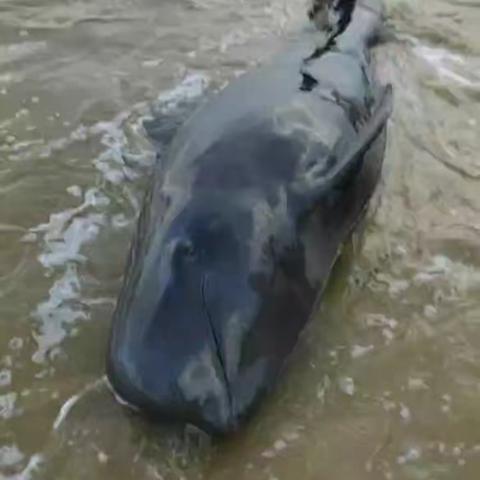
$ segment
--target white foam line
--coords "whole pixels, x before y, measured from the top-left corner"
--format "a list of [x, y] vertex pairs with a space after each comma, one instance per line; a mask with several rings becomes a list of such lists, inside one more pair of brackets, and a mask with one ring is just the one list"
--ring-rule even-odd
[[[55, 281], [49, 293], [49, 298], [39, 304], [34, 314], [40, 322], [38, 334], [35, 338], [39, 348], [32, 360], [42, 364], [55, 347], [59, 347], [68, 334], [66, 326], [75, 324], [79, 320], [85, 320], [90, 317], [84, 310], [78, 308], [77, 301], [81, 295], [81, 284], [76, 265], [88, 260], [82, 252], [86, 244], [93, 243], [110, 219], [107, 207], [111, 198], [98, 187], [86, 188], [83, 199], [77, 207], [50, 214], [49, 222], [30, 228], [23, 241], [36, 241], [41, 238], [41, 250], [37, 259], [48, 270], [64, 269], [63, 275]], [[44, 153], [48, 155], [52, 149], [64, 149], [76, 142], [82, 142], [94, 137], [105, 147], [92, 161], [103, 180], [124, 186], [122, 194], [131, 204], [136, 212], [140, 209], [139, 201], [124, 181], [129, 178], [125, 171], [130, 171], [123, 159], [127, 149], [131, 146], [129, 132], [133, 131], [134, 144], [148, 140], [143, 134], [143, 120], [147, 118], [149, 107], [156, 108], [158, 112], [165, 112], [173, 115], [182, 102], [200, 97], [208, 86], [209, 78], [201, 73], [193, 73], [185, 77], [182, 82], [160, 94], [152, 105], [146, 102], [140, 102], [127, 111], [120, 112], [108, 121], [101, 121], [89, 126], [80, 125], [66, 137], [55, 140], [44, 147]], [[79, 399], [78, 395], [74, 396], [64, 404], [55, 423], [56, 429]], [[139, 159], [144, 155], [153, 156], [153, 146], [149, 144], [149, 149], [142, 144], [134, 158]], [[69, 187], [69, 193], [82, 194], [79, 188]], [[33, 151], [29, 153], [36, 156], [39, 151]], [[127, 121], [129, 128], [124, 128]]]
[[57, 431], [64, 421], [69, 414], [72, 409], [75, 405], [84, 395], [88, 393], [92, 390], [103, 384], [108, 384], [106, 376], [102, 376], [101, 378], [92, 383], [87, 385], [82, 391], [75, 395], [69, 398], [62, 406], [53, 424], [53, 430]]
[[465, 59], [461, 56], [440, 48], [435, 48], [417, 44], [414, 48], [414, 52], [434, 68], [439, 76], [452, 81], [464, 87], [476, 87], [480, 86], [480, 81], [473, 81], [458, 73], [448, 66], [448, 63], [463, 66], [466, 64]]
[[45, 460], [42, 454], [34, 454], [30, 459], [27, 465], [23, 471], [19, 474], [13, 477], [14, 480], [31, 480], [35, 471], [39, 466]]
[[79, 400], [80, 396], [79, 394], [73, 396], [63, 404], [54, 422], [53, 427], [54, 430], [58, 430], [58, 429], [65, 419], [72, 408], [75, 404]]
[[114, 397], [115, 399], [121, 406], [126, 407], [134, 411], [139, 411], [139, 408], [136, 407], [125, 400], [119, 395], [109, 380], [105, 375], [105, 382], [107, 387], [110, 391]]
[[206, 90], [209, 84], [209, 79], [207, 76], [200, 73], [193, 73], [186, 76], [181, 83], [172, 89], [162, 93], [157, 98], [156, 103], [160, 108], [161, 111], [165, 113], [174, 110], [182, 101], [193, 100], [200, 97]]

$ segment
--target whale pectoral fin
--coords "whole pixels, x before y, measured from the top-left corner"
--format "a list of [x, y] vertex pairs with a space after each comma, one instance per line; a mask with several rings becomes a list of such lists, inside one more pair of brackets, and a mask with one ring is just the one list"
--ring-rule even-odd
[[391, 85], [386, 85], [381, 93], [379, 101], [375, 107], [370, 118], [360, 130], [356, 138], [353, 143], [326, 179], [332, 187], [340, 186], [352, 173], [358, 171], [359, 165], [362, 161], [365, 154], [384, 129], [393, 109], [393, 90]]
[[383, 90], [370, 118], [360, 130], [350, 146], [345, 149], [345, 153], [339, 158], [334, 157], [334, 153], [330, 152], [328, 157], [308, 170], [301, 182], [297, 182], [295, 190], [303, 198], [302, 206], [305, 210], [312, 208], [323, 198], [334, 190], [339, 189], [354, 177], [361, 167], [364, 155], [382, 132], [392, 112], [393, 106], [393, 93], [391, 85], [387, 85]]

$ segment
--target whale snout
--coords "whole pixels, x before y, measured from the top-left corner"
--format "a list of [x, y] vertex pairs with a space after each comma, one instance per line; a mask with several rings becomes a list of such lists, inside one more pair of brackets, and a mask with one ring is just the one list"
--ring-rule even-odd
[[[277, 357], [275, 349], [276, 342], [262, 331], [270, 330], [267, 324], [262, 328], [264, 306], [251, 272], [250, 245], [240, 233], [251, 228], [251, 212], [239, 207], [224, 213], [223, 205], [205, 201], [196, 202], [183, 208], [156, 235], [142, 237], [142, 241], [133, 245], [130, 264], [113, 318], [107, 363], [107, 374], [113, 389], [123, 401], [158, 420], [192, 424], [214, 434], [227, 434], [236, 430], [252, 410], [259, 397], [272, 382], [272, 371], [268, 372]], [[263, 284], [268, 285], [269, 280], [266, 273]]]
[[[186, 357], [180, 368], [178, 362], [162, 365], [157, 363], [153, 358], [149, 360], [138, 354], [128, 356], [119, 352], [110, 353], [108, 364], [108, 377], [115, 393], [121, 401], [134, 409], [139, 410], [156, 419], [179, 424], [193, 424], [212, 434], [223, 435], [237, 431], [240, 413], [235, 408], [235, 401], [220, 361], [215, 350], [206, 345], [197, 353]], [[173, 358], [179, 358], [176, 354]]]
[[[131, 326], [137, 324], [131, 317], [127, 321], [117, 323], [127, 328], [119, 328], [111, 338], [107, 361], [107, 375], [114, 392], [122, 402], [156, 420], [178, 424], [192, 424], [214, 435], [225, 435], [235, 432], [252, 412], [259, 398], [268, 388], [275, 376], [274, 366], [269, 355], [258, 355], [259, 351], [265, 352], [265, 348], [258, 349], [257, 340], [250, 329], [245, 327], [252, 320], [236, 312], [223, 321], [214, 324], [203, 311], [196, 317], [182, 314], [181, 304], [176, 303], [176, 317], [157, 317], [153, 327], [146, 329], [143, 334]], [[192, 303], [182, 302], [186, 309], [193, 310]], [[170, 299], [165, 304], [170, 305]]]
[[[157, 420], [181, 424], [190, 423], [212, 434], [223, 435], [234, 432], [251, 409], [256, 397], [268, 380], [263, 367], [264, 362], [251, 355], [248, 348], [251, 318], [236, 311], [228, 315], [219, 315], [234, 310], [233, 305], [225, 304], [227, 295], [214, 299], [212, 281], [207, 287], [192, 289], [187, 296], [184, 291], [186, 282], [182, 281], [180, 290], [174, 281], [163, 290], [163, 295], [149, 306], [147, 298], [142, 299], [140, 292], [126, 311], [119, 307], [115, 317], [116, 327], [111, 338], [107, 361], [107, 374], [114, 391], [123, 402]], [[210, 299], [210, 310], [206, 309], [204, 303]]]

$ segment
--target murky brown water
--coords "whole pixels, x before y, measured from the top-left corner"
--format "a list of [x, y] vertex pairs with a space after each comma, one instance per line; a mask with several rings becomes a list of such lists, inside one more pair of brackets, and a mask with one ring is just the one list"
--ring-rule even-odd
[[103, 382], [104, 356], [111, 312], [119, 288], [126, 250], [153, 155], [139, 125], [152, 102], [168, 108], [187, 95], [198, 95], [208, 82], [216, 87], [278, 48], [279, 42], [303, 22], [304, 0], [106, 0], [99, 2], [84, 0], [0, 0], [0, 479], [297, 479], [480, 479], [480, 154], [480, 0], [389, 1], [388, 6], [397, 39], [379, 50], [383, 72], [396, 85], [396, 103], [382, 185], [368, 219], [362, 241], [354, 240], [335, 271], [325, 302], [295, 354], [288, 375], [254, 421], [239, 435], [223, 445], [212, 445], [190, 433], [182, 435], [147, 423], [125, 411], [113, 400]]

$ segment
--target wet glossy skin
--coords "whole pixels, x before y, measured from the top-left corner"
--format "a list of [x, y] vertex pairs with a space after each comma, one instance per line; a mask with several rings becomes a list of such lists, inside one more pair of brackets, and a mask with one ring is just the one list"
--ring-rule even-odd
[[301, 61], [313, 51], [311, 41], [303, 39], [282, 57], [236, 81], [195, 114], [176, 135], [162, 169], [158, 169], [145, 203], [129, 258], [125, 281], [114, 317], [108, 361], [108, 376], [115, 390], [125, 401], [161, 419], [192, 423], [214, 433], [235, 431], [274, 383], [314, 307], [315, 301], [325, 284], [340, 247], [360, 217], [377, 183], [384, 152], [384, 126], [389, 112], [388, 99], [376, 83], [367, 60], [367, 47], [379, 17], [374, 11], [357, 8], [351, 25], [337, 40], [337, 47], [305, 62]]

